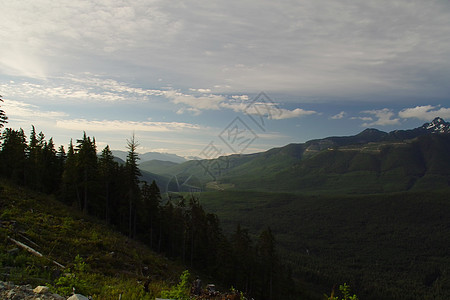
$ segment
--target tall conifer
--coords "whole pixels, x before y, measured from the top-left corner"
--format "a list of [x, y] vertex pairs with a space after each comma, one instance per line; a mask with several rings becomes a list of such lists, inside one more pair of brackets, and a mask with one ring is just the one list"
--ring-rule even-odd
[[133, 133], [131, 140], [127, 140], [127, 145], [128, 153], [125, 166], [127, 175], [127, 179], [126, 183], [128, 188], [127, 195], [128, 193], [129, 207], [129, 237], [134, 239], [136, 230], [136, 206], [138, 202], [139, 196], [139, 185], [141, 173], [138, 164], [139, 156], [138, 158], [137, 148], [140, 144], [135, 140], [135, 136]]

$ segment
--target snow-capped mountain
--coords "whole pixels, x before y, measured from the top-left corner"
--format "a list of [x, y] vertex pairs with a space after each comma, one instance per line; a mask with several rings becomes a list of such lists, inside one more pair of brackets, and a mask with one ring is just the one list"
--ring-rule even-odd
[[433, 121], [429, 123], [426, 123], [421, 127], [432, 133], [450, 133], [450, 124], [449, 122], [445, 122], [442, 118], [438, 117], [436, 117]]

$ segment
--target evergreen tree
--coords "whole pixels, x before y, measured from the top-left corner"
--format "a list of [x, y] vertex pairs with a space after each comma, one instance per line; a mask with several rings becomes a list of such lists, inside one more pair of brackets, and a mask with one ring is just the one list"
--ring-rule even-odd
[[62, 192], [64, 184], [63, 181], [64, 175], [63, 177], [64, 172], [65, 164], [67, 158], [64, 146], [62, 145], [60, 145], [56, 154], [56, 158], [57, 166], [59, 177], [59, 185], [57, 191], [60, 194]]
[[128, 152], [125, 166], [126, 174], [126, 179], [127, 193], [129, 204], [129, 227], [128, 233], [130, 238], [134, 238], [136, 231], [136, 207], [138, 202], [140, 189], [139, 185], [141, 173], [138, 164], [139, 157], [136, 151], [139, 145], [135, 138], [133, 133], [131, 140], [127, 140], [127, 146]]
[[68, 204], [72, 204], [74, 200], [81, 204], [81, 201], [77, 185], [77, 165], [74, 146], [71, 139], [68, 149], [67, 155], [65, 159], [64, 169], [62, 177], [62, 193], [63, 201]]
[[2, 174], [8, 178], [19, 184], [25, 184], [26, 155], [27, 144], [26, 141], [26, 137], [22, 129], [18, 130], [7, 128], [2, 134], [1, 139], [3, 140], [0, 154], [1, 168]]
[[259, 274], [260, 280], [260, 293], [261, 291], [260, 298], [263, 299], [273, 299], [273, 294], [274, 278], [276, 270], [278, 263], [278, 258], [275, 249], [275, 239], [269, 226], [268, 228], [260, 234], [257, 246], [259, 263], [261, 270]]
[[256, 255], [254, 246], [247, 230], [242, 228], [240, 224], [238, 224], [235, 232], [231, 238], [231, 242], [233, 250], [234, 268], [233, 268], [235, 284], [234, 284], [238, 289], [243, 290], [248, 293], [253, 293], [253, 277], [255, 270], [255, 259]]
[[[0, 109], [0, 129], [3, 128], [5, 123], [7, 123], [7, 119], [8, 119], [4, 111], [5, 110]], [[0, 96], [0, 102], [4, 102], [3, 100], [1, 95]]]
[[159, 209], [161, 200], [161, 194], [159, 188], [154, 179], [150, 185], [145, 181], [141, 189], [142, 200], [143, 204], [143, 208], [141, 217], [143, 221], [142, 224], [144, 231], [148, 233], [149, 244], [153, 249], [153, 242], [156, 236], [159, 235], [160, 219], [159, 217], [160, 213]]
[[91, 138], [86, 136], [86, 132], [85, 131], [82, 140], [77, 140], [76, 156], [77, 168], [81, 179], [80, 181], [83, 193], [83, 197], [82, 210], [84, 214], [88, 214], [89, 204], [90, 206], [89, 199], [90, 193], [93, 193], [96, 187], [97, 175], [97, 155], [96, 150], [95, 139], [91, 140]]
[[104, 187], [104, 198], [105, 196], [104, 216], [107, 223], [109, 223], [110, 219], [110, 210], [112, 193], [111, 193], [114, 181], [117, 177], [118, 173], [118, 162], [114, 161], [114, 157], [108, 145], [102, 150], [101, 155], [99, 159], [99, 172], [100, 178], [103, 183]]
[[57, 155], [57, 151], [55, 150], [55, 146], [52, 138], [50, 138], [48, 142], [44, 144], [42, 151], [42, 178], [41, 182], [42, 186], [42, 190], [47, 193], [51, 193], [55, 192], [60, 185], [62, 174], [62, 170], [60, 167]]
[[[42, 181], [43, 157], [43, 144], [42, 140], [39, 140], [36, 134], [35, 126], [33, 124], [32, 126], [27, 151], [27, 164], [26, 177], [27, 185], [35, 189], [39, 190], [43, 190]], [[40, 136], [43, 136], [42, 131]]]
[[56, 155], [58, 159], [58, 163], [61, 175], [64, 169], [64, 165], [67, 157], [66, 154], [65, 150], [63, 145], [60, 145], [56, 154]]

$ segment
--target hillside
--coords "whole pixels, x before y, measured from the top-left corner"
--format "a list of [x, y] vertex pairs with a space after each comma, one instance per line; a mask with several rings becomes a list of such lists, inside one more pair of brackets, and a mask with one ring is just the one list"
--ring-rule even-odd
[[140, 169], [148, 172], [155, 173], [164, 174], [165, 170], [171, 167], [178, 165], [179, 164], [174, 162], [161, 160], [152, 159], [154, 160], [145, 161], [140, 163], [139, 166]]
[[[382, 142], [335, 147], [320, 151], [305, 158], [296, 161], [291, 157], [289, 167], [278, 164], [278, 168], [268, 168], [273, 160], [278, 161], [282, 160], [264, 157], [260, 158], [257, 164], [258, 168], [254, 169], [250, 163], [232, 171], [222, 178], [222, 182], [231, 182], [239, 189], [262, 189], [270, 191], [283, 191], [343, 193], [358, 193], [362, 194], [414, 190], [427, 190], [448, 188], [450, 180], [450, 156], [450, 135], [424, 135], [412, 140], [389, 142]], [[248, 170], [246, 174], [242, 174], [244, 170]], [[278, 157], [282, 155], [280, 150]], [[303, 154], [307, 153], [308, 147]]]
[[416, 190], [444, 189], [450, 187], [450, 160], [448, 154], [450, 150], [450, 124], [439, 118], [412, 130], [398, 130], [388, 133], [373, 129], [367, 129], [354, 136], [330, 137], [299, 144], [291, 144], [264, 152], [246, 155], [232, 155], [210, 160], [191, 161], [157, 170], [152, 169], [168, 176], [176, 176], [185, 180], [195, 178], [197, 184], [202, 190], [209, 189], [263, 190], [267, 191], [360, 194]]
[[[117, 299], [121, 293], [124, 299], [151, 299], [158, 295], [165, 288], [176, 281], [183, 268], [156, 254], [143, 245], [112, 230], [100, 222], [60, 203], [51, 196], [36, 193], [1, 181], [0, 190], [1, 226], [0, 230], [1, 240], [0, 272], [4, 280], [12, 281], [17, 284], [53, 284], [53, 289], [61, 294], [65, 292], [71, 293], [71, 285], [75, 286], [78, 292], [96, 296], [101, 299]], [[21, 242], [44, 254], [43, 258], [35, 257], [13, 243], [8, 237]], [[143, 283], [148, 277], [152, 279], [148, 293], [144, 293]], [[85, 265], [85, 270], [78, 272], [76, 267], [81, 265]], [[64, 270], [52, 260], [66, 267]], [[71, 272], [73, 277], [68, 277], [67, 272]]]

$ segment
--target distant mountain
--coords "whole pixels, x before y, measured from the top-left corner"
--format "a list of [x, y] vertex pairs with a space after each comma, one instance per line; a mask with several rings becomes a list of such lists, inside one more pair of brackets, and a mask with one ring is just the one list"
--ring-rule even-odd
[[436, 133], [450, 133], [450, 124], [449, 122], [445, 122], [442, 118], [438, 117], [437, 117], [430, 123], [426, 123], [421, 127], [429, 132]]
[[178, 165], [179, 164], [171, 161], [155, 160], [156, 159], [153, 160], [145, 161], [139, 164], [139, 168], [142, 170], [149, 172], [160, 174], [165, 174], [166, 170], [170, 168], [171, 167]]
[[367, 129], [356, 135], [312, 140], [305, 143], [291, 144], [264, 152], [246, 155], [232, 155], [210, 160], [198, 160], [170, 166], [165, 166], [164, 170], [151, 169], [156, 173], [176, 174], [185, 178], [194, 177], [202, 182], [202, 188], [208, 187], [218, 189], [228, 188], [252, 190], [326, 192], [357, 193], [374, 193], [415, 189], [445, 188], [450, 186], [450, 129], [450, 124], [439, 117], [430, 122], [412, 130], [398, 130], [387, 133], [376, 129]]
[[[138, 154], [140, 159], [140, 163], [147, 161], [154, 160], [167, 161], [177, 163], [182, 163], [188, 161], [183, 157], [179, 156], [175, 154], [166, 153], [152, 152], [148, 152], [143, 154]], [[116, 150], [112, 150], [112, 154], [116, 157], [120, 158], [124, 161], [126, 161], [126, 159], [128, 152], [124, 151]]]
[[434, 133], [442, 134], [446, 134], [450, 133], [450, 123], [446, 122], [440, 117], [436, 117], [432, 122], [423, 124], [422, 126], [414, 129], [408, 130], [396, 130], [389, 133], [389, 139], [394, 140], [398, 140], [411, 139], [426, 134], [431, 134], [429, 133], [436, 134]]

